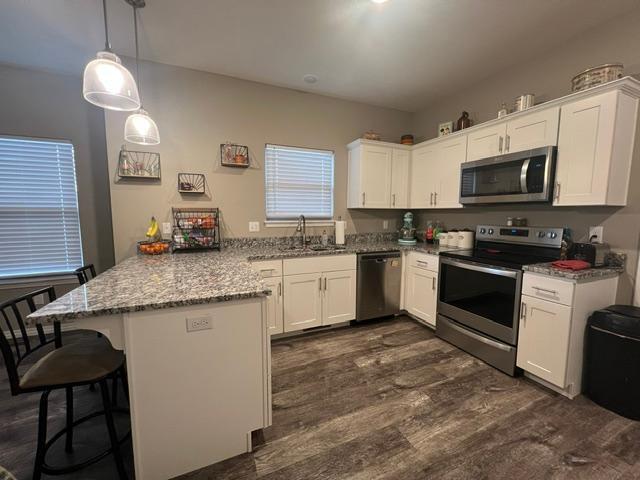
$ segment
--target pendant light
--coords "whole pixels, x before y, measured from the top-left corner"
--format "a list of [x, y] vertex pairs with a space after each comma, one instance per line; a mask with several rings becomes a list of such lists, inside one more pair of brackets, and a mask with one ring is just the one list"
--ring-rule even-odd
[[140, 108], [140, 103], [137, 85], [131, 73], [123, 66], [119, 57], [111, 51], [108, 33], [106, 0], [103, 0], [103, 8], [105, 35], [105, 50], [97, 53], [97, 58], [88, 63], [84, 70], [83, 81], [83, 96], [89, 102], [105, 109], [121, 111], [132, 111]]
[[[130, 114], [125, 123], [124, 134], [126, 141], [133, 143], [144, 145], [155, 145], [160, 143], [159, 131], [155, 122], [142, 107], [142, 97], [140, 94], [140, 107], [137, 112]], [[138, 8], [143, 7], [145, 3], [138, 0], [126, 0], [133, 8], [136, 58], [136, 78], [140, 83], [139, 57], [139, 51], [137, 21], [137, 12]]]

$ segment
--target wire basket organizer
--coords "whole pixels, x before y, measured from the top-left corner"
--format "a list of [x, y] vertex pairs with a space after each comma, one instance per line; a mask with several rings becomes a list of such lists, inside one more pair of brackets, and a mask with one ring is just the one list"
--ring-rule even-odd
[[125, 146], [122, 146], [119, 154], [118, 169], [117, 173], [120, 178], [133, 178], [159, 180], [161, 177], [160, 158], [160, 154], [156, 152], [150, 152], [126, 150]]
[[248, 146], [229, 143], [220, 145], [221, 157], [221, 163], [223, 166], [240, 168], [248, 168], [250, 165]]
[[185, 193], [202, 194], [206, 193], [206, 183], [204, 174], [188, 173], [178, 173], [178, 193]]
[[219, 221], [220, 217], [218, 208], [172, 208], [172, 214], [174, 223], [173, 230], [173, 251], [188, 251], [210, 249], [215, 249], [220, 250], [221, 243], [220, 238], [220, 228]]

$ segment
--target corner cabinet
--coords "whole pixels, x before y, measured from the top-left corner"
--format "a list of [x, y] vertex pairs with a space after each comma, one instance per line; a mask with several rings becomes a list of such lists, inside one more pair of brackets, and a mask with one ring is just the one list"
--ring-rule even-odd
[[618, 278], [596, 278], [589, 281], [582, 282], [525, 272], [523, 278], [516, 365], [525, 371], [525, 375], [566, 396], [572, 398], [581, 393], [585, 333], [587, 321], [592, 312], [615, 303]]
[[284, 332], [290, 332], [315, 327], [339, 323], [355, 319], [356, 303], [356, 255], [337, 255], [290, 259], [283, 260]]
[[407, 208], [408, 204], [410, 155], [411, 155], [410, 147], [397, 144], [359, 139], [348, 145], [348, 208], [369, 208], [373, 209], [394, 208]]
[[578, 100], [562, 106], [561, 113], [557, 161], [554, 206], [606, 205], [619, 206], [626, 205], [629, 185], [629, 176], [632, 162], [638, 110], [638, 99], [620, 90], [616, 90]]

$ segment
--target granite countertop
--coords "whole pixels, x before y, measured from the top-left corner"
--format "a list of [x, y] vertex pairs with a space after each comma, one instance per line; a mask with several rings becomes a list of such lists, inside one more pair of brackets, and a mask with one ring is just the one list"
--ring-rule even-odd
[[541, 263], [539, 264], [525, 265], [523, 268], [525, 272], [530, 272], [553, 277], [562, 278], [579, 282], [603, 278], [608, 278], [617, 276], [624, 272], [624, 266], [610, 266], [590, 268], [584, 270], [576, 271], [555, 268], [549, 263]]
[[229, 247], [219, 251], [167, 254], [155, 256], [138, 255], [127, 259], [83, 285], [29, 315], [27, 322], [31, 324], [42, 322], [70, 320], [86, 317], [217, 302], [265, 296], [271, 293], [260, 277], [251, 267], [250, 261], [399, 250], [405, 251], [412, 250], [436, 255], [441, 251], [437, 246], [420, 243], [414, 246], [402, 246], [391, 240], [372, 240], [364, 242], [353, 242], [346, 245], [344, 249], [317, 251], [309, 249], [292, 250], [280, 245], [249, 245], [237, 248]]

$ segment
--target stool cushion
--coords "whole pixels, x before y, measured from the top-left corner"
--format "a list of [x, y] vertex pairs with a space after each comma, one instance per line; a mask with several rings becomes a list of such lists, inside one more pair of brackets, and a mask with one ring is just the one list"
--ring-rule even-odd
[[33, 389], [74, 384], [90, 383], [96, 381], [118, 370], [124, 363], [124, 353], [114, 349], [105, 339], [95, 339], [95, 341], [73, 343], [54, 350], [39, 359], [22, 377], [19, 384], [21, 389]]

